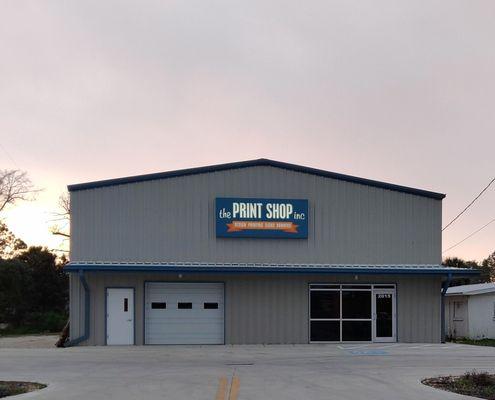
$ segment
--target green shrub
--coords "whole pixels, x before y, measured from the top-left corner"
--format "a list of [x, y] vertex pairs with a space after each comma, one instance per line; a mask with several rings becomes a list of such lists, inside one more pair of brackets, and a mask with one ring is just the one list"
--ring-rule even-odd
[[485, 386], [495, 385], [495, 378], [487, 372], [480, 372], [473, 370], [474, 371], [467, 372], [462, 376], [458, 379], [463, 383], [469, 386], [470, 385], [481, 387], [487, 387]]
[[474, 370], [459, 376], [446, 376], [426, 379], [422, 381], [422, 383], [433, 387], [450, 391], [456, 393], [491, 400], [495, 400], [495, 375], [491, 375], [486, 372], [479, 372]]
[[47, 312], [39, 312], [33, 313], [29, 315], [25, 322], [25, 328], [35, 328], [41, 332], [60, 332], [63, 328], [67, 320], [67, 314], [49, 311]]
[[67, 319], [68, 307], [68, 277], [63, 269], [63, 265], [57, 262], [56, 256], [46, 249], [38, 247], [32, 247], [13, 258], [6, 260], [0, 259], [0, 322], [9, 324], [8, 328], [0, 333], [5, 334], [17, 332], [35, 333], [40, 332], [56, 332], [61, 331]]

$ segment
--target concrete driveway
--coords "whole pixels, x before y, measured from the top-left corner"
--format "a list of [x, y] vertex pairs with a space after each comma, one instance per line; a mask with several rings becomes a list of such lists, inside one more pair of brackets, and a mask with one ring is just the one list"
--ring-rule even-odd
[[[156, 346], [134, 347], [84, 347], [65, 349], [18, 349], [0, 348], [0, 380], [23, 380], [47, 383], [49, 388], [15, 398], [49, 399], [54, 400], [89, 399], [93, 400], [106, 399], [202, 399], [209, 400], [228, 399], [230, 390], [232, 399], [283, 400], [329, 399], [350, 400], [368, 399], [387, 400], [460, 399], [469, 398], [423, 386], [419, 381], [424, 377], [449, 374], [458, 374], [474, 369], [495, 372], [495, 348], [451, 344], [441, 345], [407, 344], [357, 345], [295, 345], [251, 346]], [[219, 385], [225, 385], [227, 394], [223, 397], [219, 392]]]

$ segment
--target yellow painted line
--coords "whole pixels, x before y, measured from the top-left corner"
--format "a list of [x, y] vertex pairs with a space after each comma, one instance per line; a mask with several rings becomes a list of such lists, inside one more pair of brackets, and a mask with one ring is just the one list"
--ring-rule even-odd
[[240, 381], [238, 377], [234, 375], [232, 378], [232, 380], [229, 395], [229, 399], [227, 400], [237, 400], [238, 395], [240, 386]]
[[219, 380], [219, 385], [215, 399], [216, 400], [225, 400], [226, 391], [227, 387], [227, 378], [224, 376], [222, 376]]

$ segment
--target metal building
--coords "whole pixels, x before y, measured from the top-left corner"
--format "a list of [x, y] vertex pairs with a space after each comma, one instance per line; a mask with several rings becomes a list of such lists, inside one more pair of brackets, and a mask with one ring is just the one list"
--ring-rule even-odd
[[71, 261], [65, 269], [70, 272], [70, 344], [101, 345], [114, 344], [225, 344], [345, 342], [440, 342], [443, 337], [442, 300], [452, 276], [473, 274], [471, 270], [448, 268], [441, 265], [441, 220], [442, 194], [264, 159], [79, 184], [69, 186], [71, 206]]

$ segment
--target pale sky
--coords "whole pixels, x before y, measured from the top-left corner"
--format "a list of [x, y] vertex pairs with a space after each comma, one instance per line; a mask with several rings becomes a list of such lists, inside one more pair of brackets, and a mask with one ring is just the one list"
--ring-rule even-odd
[[[16, 206], [4, 215], [10, 228], [30, 245], [60, 246], [60, 239], [52, 238], [48, 229], [58, 198], [67, 184], [263, 157], [446, 193], [443, 217], [446, 224], [495, 176], [495, 4], [494, 0], [397, 1], [265, 1], [40, 1], [2, 0], [0, 10], [0, 167], [25, 169], [42, 192], [35, 201]], [[464, 215], [443, 234], [445, 249], [495, 217], [495, 185]], [[481, 260], [495, 250], [495, 223], [445, 255]]]

